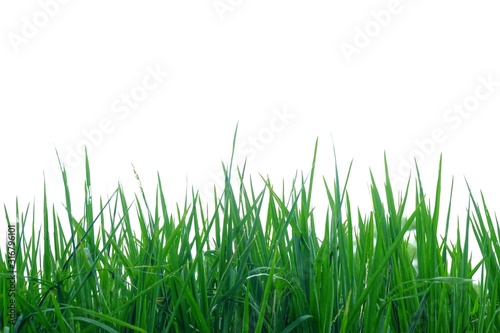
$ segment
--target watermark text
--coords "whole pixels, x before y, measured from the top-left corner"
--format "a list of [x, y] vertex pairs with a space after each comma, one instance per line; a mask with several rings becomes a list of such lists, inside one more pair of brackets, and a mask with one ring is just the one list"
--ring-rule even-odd
[[14, 325], [17, 319], [16, 304], [16, 228], [13, 224], [8, 226], [6, 243], [7, 251], [7, 303], [5, 311], [6, 311], [9, 324]]
[[442, 124], [433, 128], [430, 132], [429, 136], [414, 141], [414, 148], [407, 157], [399, 156], [399, 161], [396, 173], [390, 176], [393, 180], [402, 184], [406, 183], [415, 162], [419, 167], [423, 165], [427, 159], [431, 157], [437, 150], [438, 145], [442, 144], [448, 140], [450, 132], [457, 131], [463, 124], [464, 120], [468, 119], [480, 108], [480, 104], [490, 98], [495, 94], [500, 86], [500, 81], [493, 78], [493, 73], [486, 76], [480, 75], [477, 79], [479, 82], [471, 93], [458, 102], [454, 103], [445, 110], [442, 115]]

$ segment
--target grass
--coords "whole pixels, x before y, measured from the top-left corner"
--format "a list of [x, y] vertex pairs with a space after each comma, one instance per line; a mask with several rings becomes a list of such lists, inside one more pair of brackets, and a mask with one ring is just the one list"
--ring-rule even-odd
[[[212, 203], [202, 203], [197, 193], [186, 195], [184, 206], [168, 207], [159, 175], [155, 201], [148, 203], [143, 189], [131, 199], [119, 186], [108, 200], [95, 200], [91, 192], [91, 179], [88, 158], [86, 164], [84, 217], [75, 217], [65, 170], [61, 168], [66, 194], [64, 212], [61, 216], [43, 195], [43, 215], [36, 217], [29, 205], [23, 212], [17, 203], [14, 211], [6, 208], [3, 228], [16, 224], [15, 267], [17, 276], [15, 299], [17, 309], [15, 323], [9, 324], [9, 278], [10, 274], [8, 251], [0, 248], [0, 326], [7, 332], [348, 332], [500, 332], [500, 231], [498, 220], [493, 220], [482, 197], [480, 202], [471, 197], [465, 229], [449, 229], [451, 200], [446, 208], [441, 205], [441, 161], [432, 205], [427, 199], [418, 174], [413, 190], [410, 181], [397, 202], [392, 190], [386, 163], [384, 186], [379, 188], [372, 176], [371, 191], [373, 209], [366, 215], [352, 209], [346, 186], [350, 173], [342, 183], [337, 171], [333, 184], [323, 180], [329, 203], [327, 215], [318, 221], [314, 215], [311, 197], [317, 148], [316, 142], [311, 169], [307, 176], [295, 177], [289, 194], [275, 192], [270, 180], [262, 178], [261, 188], [256, 188], [253, 181], [246, 182], [244, 169], [238, 169], [238, 175], [231, 175], [232, 161], [223, 167], [226, 175], [225, 187]], [[475, 266], [471, 264], [469, 245], [476, 238], [482, 253], [482, 260]], [[447, 229], [444, 238], [438, 235], [438, 223], [444, 223]], [[447, 209], [447, 220], [439, 221], [441, 209]], [[415, 203], [406, 202], [411, 189], [415, 194]], [[446, 239], [450, 233], [457, 233], [455, 244]], [[39, 217], [43, 222], [39, 231], [33, 226]], [[318, 227], [324, 228], [322, 241], [317, 238]], [[34, 236], [28, 240], [23, 234], [30, 229]], [[476, 273], [481, 277], [477, 284], [471, 279]], [[140, 227], [140, 232], [133, 232], [135, 223]]]

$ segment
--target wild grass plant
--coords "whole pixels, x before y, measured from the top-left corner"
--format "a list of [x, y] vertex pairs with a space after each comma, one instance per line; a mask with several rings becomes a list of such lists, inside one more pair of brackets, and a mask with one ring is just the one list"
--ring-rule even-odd
[[[493, 220], [482, 197], [478, 202], [471, 195], [465, 229], [450, 229], [450, 199], [446, 221], [439, 220], [441, 209], [441, 161], [432, 204], [428, 201], [418, 174], [413, 189], [410, 180], [397, 201], [392, 189], [386, 161], [384, 187], [379, 187], [372, 175], [371, 192], [373, 209], [366, 215], [352, 209], [346, 185], [350, 173], [343, 182], [336, 170], [333, 184], [323, 180], [329, 204], [326, 216], [316, 219], [311, 196], [314, 181], [317, 146], [316, 142], [310, 173], [293, 179], [291, 193], [277, 193], [269, 179], [262, 178], [260, 187], [245, 181], [245, 166], [234, 176], [232, 162], [223, 166], [226, 177], [223, 193], [215, 192], [213, 203], [203, 203], [196, 192], [187, 195], [183, 206], [167, 207], [162, 183], [159, 175], [154, 202], [148, 202], [143, 189], [131, 199], [120, 185], [107, 200], [95, 200], [91, 190], [91, 175], [88, 158], [86, 164], [84, 215], [80, 218], [73, 215], [70, 186], [63, 165], [61, 171], [65, 191], [65, 212], [59, 212], [43, 197], [43, 215], [35, 216], [33, 208], [5, 207], [3, 226], [16, 225], [15, 252], [16, 285], [15, 290], [16, 318], [14, 324], [9, 324], [9, 260], [5, 249], [0, 249], [0, 326], [7, 332], [308, 332], [500, 332], [500, 230], [497, 218]], [[476, 266], [471, 264], [469, 243], [473, 237], [479, 244], [483, 258]], [[438, 235], [438, 222], [446, 225], [445, 237]], [[409, 190], [415, 193], [415, 202], [407, 202]], [[449, 242], [446, 235], [456, 233], [456, 243]], [[38, 218], [43, 220], [40, 230], [33, 228]], [[33, 238], [25, 238], [26, 230], [32, 230]], [[476, 284], [471, 278], [477, 273], [481, 278]], [[317, 238], [321, 227], [324, 239]], [[134, 232], [136, 222], [141, 232]], [[67, 225], [70, 234], [62, 232]]]

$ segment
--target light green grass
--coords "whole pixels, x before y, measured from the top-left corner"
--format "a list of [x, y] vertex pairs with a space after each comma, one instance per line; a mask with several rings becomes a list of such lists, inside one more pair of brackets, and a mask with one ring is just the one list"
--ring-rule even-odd
[[[427, 200], [418, 175], [414, 188], [409, 184], [397, 202], [391, 187], [386, 163], [384, 186], [380, 187], [372, 176], [371, 193], [374, 208], [365, 215], [352, 209], [346, 186], [349, 174], [342, 180], [336, 171], [333, 184], [323, 180], [329, 203], [328, 215], [319, 218], [313, 214], [312, 192], [317, 146], [316, 142], [310, 173], [293, 180], [291, 193], [276, 193], [269, 179], [246, 182], [243, 169], [231, 176], [232, 162], [225, 166], [226, 184], [223, 193], [216, 193], [214, 203], [203, 203], [195, 192], [187, 196], [183, 206], [167, 207], [162, 183], [159, 176], [155, 202], [147, 202], [144, 190], [131, 198], [119, 186], [107, 201], [92, 199], [90, 168], [86, 160], [84, 217], [75, 217], [72, 212], [71, 193], [64, 168], [62, 172], [66, 194], [66, 210], [60, 213], [43, 198], [43, 215], [35, 216], [33, 208], [6, 207], [3, 228], [17, 222], [16, 262], [17, 276], [16, 300], [18, 319], [15, 325], [8, 325], [7, 308], [8, 269], [5, 249], [0, 249], [0, 300], [1, 308], [0, 327], [9, 327], [12, 332], [384, 332], [500, 332], [500, 228], [497, 220], [492, 220], [482, 197], [480, 202], [473, 199], [465, 217], [467, 229], [450, 230], [450, 203], [444, 208], [441, 202], [441, 162], [432, 206]], [[479, 244], [483, 258], [476, 267], [471, 265], [469, 244], [473, 236]], [[446, 234], [456, 233], [456, 244], [438, 235], [438, 223], [446, 224]], [[416, 202], [407, 202], [408, 191], [415, 191]], [[447, 220], [438, 220], [442, 208], [448, 211]], [[414, 233], [416, 248], [409, 247], [410, 235]], [[481, 280], [475, 285], [471, 277], [480, 272]], [[33, 228], [39, 218], [43, 221], [40, 231]], [[34, 237], [27, 239], [23, 234], [30, 229]], [[139, 225], [141, 232], [133, 233], [135, 222]], [[321, 241], [316, 237], [320, 230], [325, 235]], [[62, 231], [67, 226], [71, 229], [70, 235]]]

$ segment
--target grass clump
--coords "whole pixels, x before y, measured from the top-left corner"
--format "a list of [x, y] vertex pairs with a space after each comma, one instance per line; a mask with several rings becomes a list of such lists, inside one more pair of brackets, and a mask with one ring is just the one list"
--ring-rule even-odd
[[[328, 332], [500, 332], [500, 231], [498, 220], [493, 221], [482, 198], [481, 204], [471, 197], [464, 230], [456, 229], [457, 239], [455, 245], [439, 235], [437, 229], [441, 207], [441, 162], [439, 168], [434, 204], [426, 203], [419, 174], [415, 186], [415, 201], [411, 208], [407, 200], [411, 183], [397, 202], [394, 197], [386, 164], [384, 189], [380, 191], [372, 175], [371, 194], [374, 208], [366, 216], [352, 210], [348, 193], [336, 171], [333, 185], [323, 180], [329, 203], [327, 216], [318, 223], [315, 219], [311, 199], [317, 148], [317, 142], [309, 175], [294, 178], [290, 194], [276, 193], [269, 179], [262, 179], [263, 187], [257, 190], [252, 183], [245, 185], [244, 169], [238, 171], [236, 187], [231, 181], [232, 162], [224, 169], [226, 180], [223, 193], [216, 194], [210, 209], [204, 207], [197, 193], [192, 193], [188, 202], [172, 211], [167, 207], [163, 187], [159, 176], [155, 201], [148, 203], [143, 190], [130, 201], [120, 185], [107, 201], [93, 199], [89, 163], [86, 159], [84, 217], [78, 218], [73, 215], [69, 186], [64, 168], [62, 173], [66, 194], [64, 215], [59, 215], [44, 194], [41, 230], [35, 230], [35, 215], [29, 205], [23, 212], [17, 203], [13, 213], [6, 207], [4, 227], [16, 225], [15, 250], [15, 322], [9, 316], [9, 277], [11, 273], [8, 250], [0, 249], [0, 326], [7, 332]], [[470, 259], [469, 242], [473, 236], [478, 241], [483, 259], [474, 267]], [[318, 226], [324, 227], [322, 241], [317, 238]], [[445, 236], [449, 233], [450, 199]], [[471, 278], [478, 272], [482, 278], [475, 284]], [[30, 229], [34, 236], [28, 240], [23, 234]], [[134, 223], [138, 223], [141, 232], [134, 232]], [[62, 232], [66, 224], [70, 230], [69, 235]], [[415, 244], [411, 252], [410, 237]]]

